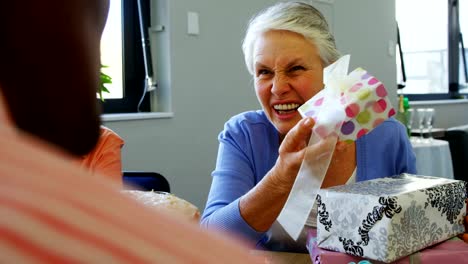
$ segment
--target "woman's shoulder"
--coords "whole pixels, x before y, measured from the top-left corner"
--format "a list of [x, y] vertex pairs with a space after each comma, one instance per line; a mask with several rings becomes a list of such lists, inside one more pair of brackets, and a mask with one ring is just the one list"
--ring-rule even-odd
[[225, 125], [225, 129], [227, 128], [231, 128], [236, 127], [246, 129], [251, 129], [256, 126], [265, 126], [269, 127], [272, 126], [265, 114], [263, 110], [255, 110], [257, 111], [251, 110], [253, 111], [248, 111], [240, 113], [232, 117], [227, 121]]
[[376, 127], [374, 128], [375, 134], [380, 134], [386, 132], [385, 134], [389, 133], [392, 134], [405, 132], [405, 126], [395, 119], [391, 117], [392, 118], [389, 118], [384, 121]]
[[276, 130], [270, 122], [262, 110], [255, 111], [247, 111], [236, 115], [232, 117], [225, 123], [223, 131], [220, 134], [221, 137], [250, 138], [254, 137], [257, 138], [260, 136], [266, 138], [274, 137], [276, 134]]
[[400, 139], [404, 138], [406, 135], [406, 129], [400, 122], [393, 118], [388, 118], [363, 137], [362, 136], [362, 140], [369, 142], [377, 141], [378, 142], [382, 142], [389, 141], [394, 143]]

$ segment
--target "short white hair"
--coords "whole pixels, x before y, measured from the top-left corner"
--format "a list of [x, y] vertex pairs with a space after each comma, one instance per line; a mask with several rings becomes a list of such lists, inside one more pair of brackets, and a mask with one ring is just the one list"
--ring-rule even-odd
[[261, 11], [250, 20], [242, 46], [246, 65], [249, 72], [254, 75], [253, 51], [256, 40], [265, 32], [272, 30], [285, 30], [297, 33], [303, 36], [314, 44], [318, 50], [322, 61], [324, 63], [324, 67], [329, 65], [339, 58], [340, 54], [336, 47], [334, 37], [331, 33], [327, 22], [322, 13], [312, 6], [308, 4], [300, 2], [280, 2]]

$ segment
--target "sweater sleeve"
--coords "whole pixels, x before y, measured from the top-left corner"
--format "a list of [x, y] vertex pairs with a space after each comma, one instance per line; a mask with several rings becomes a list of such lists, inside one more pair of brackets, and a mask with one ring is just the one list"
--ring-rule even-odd
[[242, 129], [241, 123], [231, 122], [226, 123], [224, 131], [219, 134], [219, 146], [216, 167], [212, 174], [212, 183], [207, 202], [201, 221], [202, 227], [220, 229], [235, 234], [239, 234], [256, 244], [261, 240], [265, 233], [255, 231], [243, 218], [240, 213], [239, 204], [240, 197], [254, 187], [257, 182], [255, 178], [254, 166], [251, 153], [249, 154], [250, 146], [250, 139], [249, 134]]
[[357, 158], [358, 166], [357, 170], [358, 181], [367, 180], [383, 177], [386, 177], [406, 173], [416, 174], [416, 158], [405, 129], [403, 125], [394, 119], [390, 118], [381, 124], [368, 134], [357, 140]]
[[417, 174], [416, 163], [416, 157], [414, 152], [410, 141], [407, 135], [406, 130], [402, 125], [398, 125], [398, 136], [396, 140], [399, 144], [398, 145], [398, 149], [396, 153], [396, 160], [397, 160], [396, 164], [398, 168], [398, 174], [404, 173]]

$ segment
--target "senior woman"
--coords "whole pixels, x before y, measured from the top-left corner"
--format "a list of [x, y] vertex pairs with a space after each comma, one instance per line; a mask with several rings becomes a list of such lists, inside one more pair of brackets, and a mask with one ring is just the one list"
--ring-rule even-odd
[[[308, 147], [308, 141], [315, 122], [310, 118], [302, 119], [297, 109], [323, 88], [323, 69], [338, 59], [340, 55], [335, 46], [334, 39], [322, 14], [309, 4], [294, 2], [284, 2], [272, 6], [261, 12], [251, 20], [242, 46], [248, 71], [253, 75], [256, 95], [263, 110], [245, 112], [235, 116], [225, 123], [224, 129], [219, 135], [219, 148], [216, 167], [212, 174], [212, 184], [201, 224], [209, 228], [219, 228], [242, 235], [250, 239], [260, 248], [283, 251], [305, 251], [304, 243], [294, 243], [283, 231], [276, 220], [286, 201], [299, 170], [305, 151], [319, 155], [334, 141], [327, 139]], [[354, 143], [338, 143], [336, 147], [322, 186], [327, 187], [404, 173], [415, 173], [415, 158], [403, 126], [393, 119], [389, 119]]]

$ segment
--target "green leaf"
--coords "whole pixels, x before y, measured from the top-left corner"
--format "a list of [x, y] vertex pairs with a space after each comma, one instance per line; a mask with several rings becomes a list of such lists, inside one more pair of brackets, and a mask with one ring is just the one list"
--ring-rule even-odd
[[102, 65], [101, 63], [100, 80], [99, 91], [97, 92], [99, 97], [102, 100], [100, 101], [104, 101], [103, 94], [103, 92], [110, 93], [110, 92], [106, 86], [104, 85], [109, 84], [113, 83], [112, 82], [112, 77], [106, 74], [101, 70], [104, 68], [108, 68], [108, 66], [106, 65]]
[[104, 86], [101, 87], [102, 92], [105, 92], [110, 93], [110, 91]]

